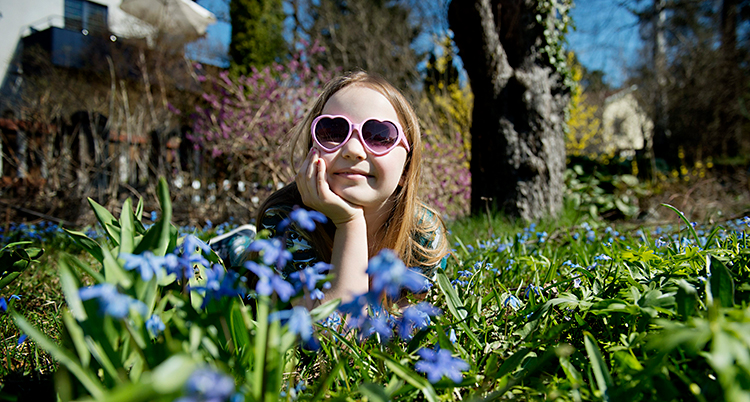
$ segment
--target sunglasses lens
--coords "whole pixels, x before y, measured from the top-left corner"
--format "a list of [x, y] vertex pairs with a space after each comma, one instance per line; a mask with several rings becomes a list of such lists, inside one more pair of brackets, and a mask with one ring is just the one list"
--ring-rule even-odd
[[348, 135], [349, 131], [349, 124], [344, 118], [330, 118], [326, 117], [319, 120], [316, 125], [314, 134], [322, 147], [329, 149], [333, 149], [344, 141]]
[[398, 131], [395, 125], [389, 121], [367, 120], [362, 127], [362, 137], [369, 147], [375, 152], [383, 152], [389, 150], [395, 145], [399, 138]]

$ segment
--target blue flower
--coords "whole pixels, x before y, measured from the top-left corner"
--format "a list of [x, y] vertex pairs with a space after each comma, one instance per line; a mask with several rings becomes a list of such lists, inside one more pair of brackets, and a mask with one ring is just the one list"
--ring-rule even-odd
[[17, 343], [17, 345], [21, 345], [22, 344], [27, 340], [28, 336], [27, 334], [23, 334], [19, 336]]
[[325, 279], [326, 275], [324, 274], [331, 270], [331, 265], [324, 262], [317, 262], [315, 265], [306, 267], [300, 271], [296, 271], [289, 275], [290, 279], [294, 280], [295, 287], [304, 287], [309, 291], [316, 290], [317, 283]]
[[200, 291], [204, 292], [204, 300], [201, 308], [205, 308], [209, 301], [213, 299], [219, 299], [223, 297], [228, 297], [243, 296], [245, 293], [244, 283], [247, 278], [240, 277], [238, 273], [232, 270], [227, 271], [219, 264], [214, 264], [211, 268], [207, 268], [204, 272], [206, 277], [206, 281], [204, 286], [191, 287], [191, 290]]
[[148, 309], [146, 305], [142, 301], [134, 299], [132, 297], [119, 293], [115, 285], [108, 283], [104, 283], [79, 289], [79, 297], [84, 301], [92, 299], [97, 299], [100, 306], [100, 313], [119, 319], [125, 318], [132, 308], [142, 316], [146, 316]]
[[312, 322], [309, 312], [305, 307], [300, 306], [296, 306], [289, 310], [279, 311], [272, 313], [269, 319], [274, 320], [279, 319], [285, 321], [285, 325], [287, 325], [290, 332], [301, 337], [302, 340], [306, 342], [310, 341], [313, 333]]
[[361, 295], [346, 303], [339, 304], [338, 310], [347, 317], [346, 321], [348, 329], [355, 328], [361, 329], [367, 319], [367, 315], [365, 307], [368, 305], [368, 297], [365, 295]]
[[17, 295], [11, 295], [8, 299], [7, 301], [4, 297], [0, 297], [0, 309], [4, 312], [6, 312], [8, 307], [8, 301], [12, 300], [13, 299], [20, 300], [20, 297]]
[[160, 279], [164, 276], [164, 272], [163, 268], [166, 263], [165, 257], [156, 256], [150, 251], [144, 251], [141, 255], [137, 255], [126, 253], [120, 253], [119, 258], [125, 259], [124, 270], [132, 270], [134, 269], [140, 273], [141, 277], [144, 281], [148, 281], [155, 276]]
[[165, 328], [165, 324], [164, 324], [159, 316], [154, 313], [145, 323], [146, 327], [150, 334], [154, 337], [158, 336], [162, 332], [163, 332]]
[[211, 249], [205, 242], [193, 235], [186, 235], [180, 246], [175, 247], [174, 254], [167, 254], [165, 264], [168, 273], [176, 275], [178, 279], [188, 279], [194, 277], [194, 266], [198, 264], [208, 268], [210, 263], [203, 255], [203, 253], [210, 253]]
[[177, 402], [217, 402], [229, 400], [235, 390], [234, 378], [209, 368], [199, 368], [192, 373], [185, 384], [185, 390], [188, 395], [177, 400]]
[[258, 294], [264, 296], [269, 296], [275, 291], [282, 301], [287, 302], [296, 292], [293, 286], [288, 282], [283, 279], [270, 268], [260, 265], [252, 261], [249, 261], [244, 264], [245, 268], [251, 271], [259, 278], [255, 289]]
[[507, 308], [508, 307], [509, 307], [516, 311], [522, 308], [523, 304], [515, 295], [507, 294], [503, 302], [503, 306]]
[[150, 220], [154, 222], [157, 220], [157, 213], [156, 211], [152, 211], [150, 214]]
[[452, 344], [455, 344], [457, 341], [457, 337], [455, 331], [452, 327], [449, 333], [449, 339]]
[[415, 369], [420, 372], [427, 374], [428, 379], [432, 384], [437, 383], [444, 375], [456, 383], [460, 383], [463, 377], [461, 372], [469, 370], [470, 366], [462, 359], [453, 357], [450, 351], [445, 349], [439, 349], [435, 350], [428, 348], [423, 348], [416, 351], [422, 359], [415, 364]]
[[369, 327], [367, 331], [366, 331], [368, 335], [373, 335], [377, 333], [380, 337], [382, 343], [387, 343], [393, 336], [392, 323], [388, 319], [387, 314], [379, 314], [371, 317], [368, 321]]
[[[327, 223], [327, 217], [323, 214], [317, 211], [313, 210], [307, 210], [303, 208], [295, 207], [291, 213], [290, 212], [289, 218], [296, 223], [302, 228], [307, 231], [310, 232], [314, 231], [316, 226], [316, 222], [323, 223]], [[289, 224], [281, 224], [284, 228]]]
[[532, 284], [528, 284], [527, 289], [525, 295], [527, 299], [530, 295], [532, 291], [537, 295], [540, 295], [543, 290], [540, 286], [536, 286]]
[[372, 289], [370, 291], [380, 295], [383, 291], [390, 297], [394, 298], [398, 296], [401, 289], [406, 288], [414, 292], [418, 292], [424, 290], [427, 283], [426, 278], [414, 271], [406, 268], [404, 264], [396, 255], [392, 250], [384, 249], [381, 252], [370, 260], [366, 271], [372, 278]]
[[412, 339], [412, 331], [416, 329], [418, 331], [426, 327], [430, 324], [430, 317], [439, 316], [443, 311], [427, 302], [422, 302], [416, 305], [408, 307], [404, 310], [401, 319], [398, 323], [399, 335], [402, 339], [407, 340]]
[[262, 252], [261, 256], [264, 264], [268, 266], [274, 266], [280, 268], [285, 266], [287, 262], [292, 259], [292, 254], [284, 248], [284, 245], [281, 240], [275, 238], [273, 239], [259, 239], [250, 244], [248, 250], [252, 252]]

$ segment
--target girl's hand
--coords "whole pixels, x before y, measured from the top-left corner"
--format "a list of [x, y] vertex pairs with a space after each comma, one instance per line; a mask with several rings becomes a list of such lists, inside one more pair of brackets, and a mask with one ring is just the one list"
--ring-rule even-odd
[[308, 154], [299, 171], [295, 178], [296, 183], [304, 204], [326, 215], [337, 227], [360, 218], [364, 220], [364, 213], [362, 207], [351, 203], [345, 200], [331, 190], [326, 178], [326, 165], [323, 159], [318, 156], [318, 150], [313, 147]]

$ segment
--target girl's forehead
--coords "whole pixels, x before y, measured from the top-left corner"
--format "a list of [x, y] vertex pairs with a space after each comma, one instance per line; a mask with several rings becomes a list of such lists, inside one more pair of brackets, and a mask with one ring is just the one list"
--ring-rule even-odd
[[399, 120], [396, 112], [389, 100], [382, 94], [378, 91], [369, 87], [361, 85], [350, 85], [336, 92], [328, 100], [323, 107], [322, 114], [337, 114], [346, 116], [355, 119], [364, 119], [372, 117], [387, 118], [395, 120]]

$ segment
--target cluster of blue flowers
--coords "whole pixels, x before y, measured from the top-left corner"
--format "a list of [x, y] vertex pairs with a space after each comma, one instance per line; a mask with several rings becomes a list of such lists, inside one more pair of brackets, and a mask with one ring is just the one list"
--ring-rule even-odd
[[195, 370], [188, 379], [185, 385], [185, 390], [186, 396], [177, 399], [176, 402], [217, 402], [231, 400], [244, 400], [243, 396], [235, 393], [235, 383], [232, 377], [207, 367], [202, 367]]

